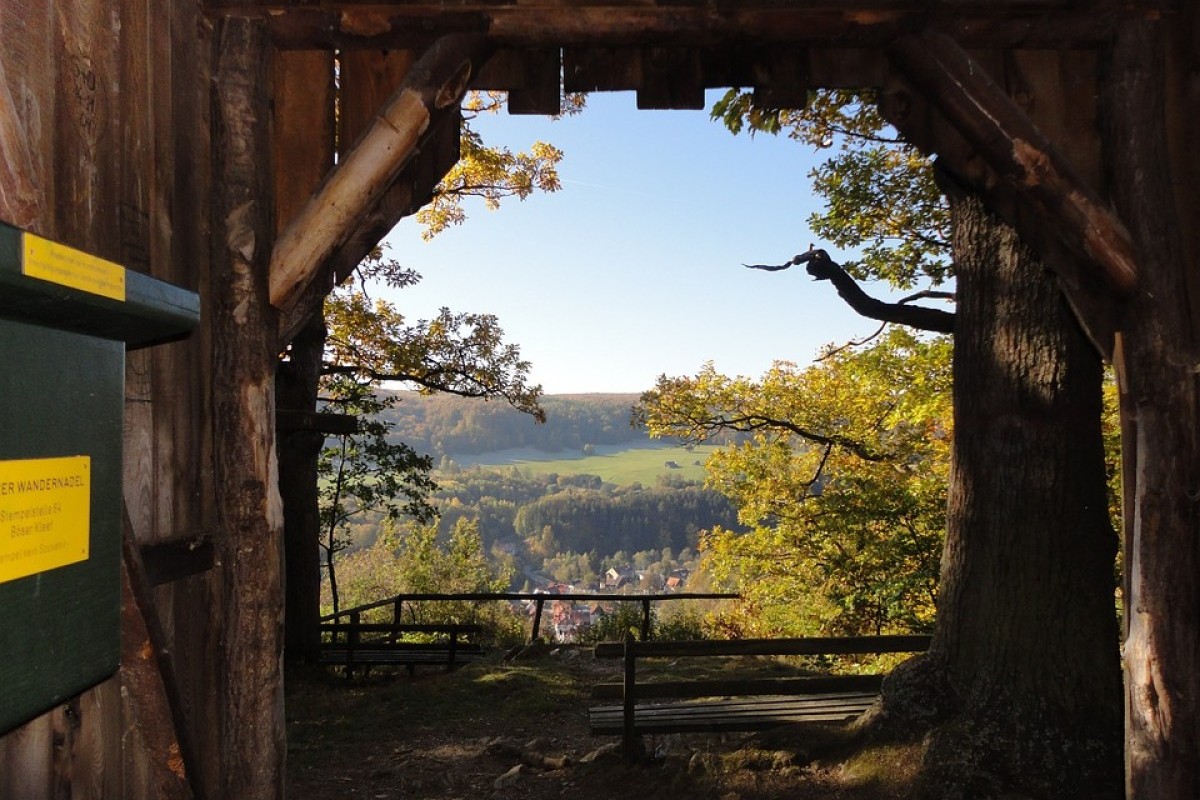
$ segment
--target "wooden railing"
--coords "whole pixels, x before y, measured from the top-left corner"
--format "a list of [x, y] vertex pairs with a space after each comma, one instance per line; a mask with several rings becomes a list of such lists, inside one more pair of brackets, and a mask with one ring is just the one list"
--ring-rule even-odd
[[[326, 665], [342, 667], [348, 680], [356, 669], [379, 665], [406, 666], [411, 673], [417, 665], [443, 665], [447, 671], [482, 657], [483, 649], [478, 640], [482, 631], [480, 625], [446, 624], [362, 623], [359, 611], [350, 611], [349, 622], [326, 622], [321, 625], [322, 642], [319, 662]], [[409, 638], [416, 633], [426, 640], [414, 641]]]
[[503, 592], [499, 593], [406, 593], [340, 611], [320, 618], [321, 624], [334, 623], [356, 614], [361, 617], [366, 612], [391, 606], [392, 610], [392, 621], [394, 625], [402, 624], [402, 611], [405, 604], [426, 601], [467, 601], [479, 603], [501, 601], [533, 601], [536, 605], [528, 641], [536, 639], [540, 628], [545, 603], [559, 600], [607, 602], [637, 602], [642, 605], [643, 613], [639, 639], [647, 642], [652, 638], [651, 621], [652, 603], [693, 599], [735, 599], [741, 596], [735, 593], [712, 593], [690, 592], [650, 594], [587, 593], [576, 592], [556, 594], [533, 592]]

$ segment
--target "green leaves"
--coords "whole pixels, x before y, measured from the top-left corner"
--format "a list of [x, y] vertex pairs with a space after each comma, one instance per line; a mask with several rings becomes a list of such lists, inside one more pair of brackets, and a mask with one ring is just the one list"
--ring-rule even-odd
[[473, 93], [466, 99], [460, 139], [460, 159], [435, 187], [433, 200], [416, 214], [417, 221], [426, 227], [422, 235], [427, 241], [451, 226], [460, 224], [467, 219], [462, 200], [467, 197], [480, 197], [489, 210], [496, 210], [503, 198], [514, 197], [523, 200], [535, 191], [554, 192], [562, 188], [556, 169], [563, 156], [563, 152], [550, 144], [539, 141], [532, 143], [527, 152], [513, 152], [508, 148], [488, 146], [470, 124], [471, 120], [480, 113], [497, 113], [503, 105], [503, 96], [496, 93]]
[[810, 173], [815, 193], [826, 200], [827, 209], [809, 216], [808, 225], [825, 241], [840, 248], [861, 252], [863, 257], [842, 263], [847, 272], [859, 280], [883, 280], [904, 290], [925, 282], [934, 287], [950, 279], [948, 207], [934, 180], [932, 164], [913, 147], [902, 142], [877, 112], [874, 93], [833, 90], [813, 91], [805, 108], [792, 111], [757, 107], [752, 94], [731, 88], [713, 107], [712, 117], [723, 122], [735, 135], [743, 130], [776, 134], [784, 132], [798, 142], [819, 149], [833, 149], [837, 152]]
[[654, 390], [643, 395], [635, 414], [654, 434], [704, 442], [719, 434], [738, 433], [741, 441], [716, 452], [707, 463], [709, 484], [727, 495], [738, 507], [740, 521], [752, 530], [744, 535], [717, 528], [703, 537], [704, 566], [721, 585], [744, 593], [744, 603], [720, 624], [743, 635], [886, 632], [923, 629], [930, 626], [945, 513], [945, 492], [951, 431], [949, 339], [920, 337], [897, 329], [865, 349], [837, 351], [807, 370], [780, 361], [759, 381], [721, 376], [708, 366], [693, 378], [661, 378]]
[[808, 223], [816, 234], [837, 247], [863, 252], [862, 259], [844, 261], [846, 271], [860, 280], [884, 280], [897, 288], [910, 289], [923, 279], [934, 287], [948, 280], [951, 269], [946, 257], [949, 249], [950, 225], [948, 210], [927, 160], [911, 146], [871, 144], [843, 151], [812, 171], [814, 190], [828, 201], [826, 210], [809, 216]]

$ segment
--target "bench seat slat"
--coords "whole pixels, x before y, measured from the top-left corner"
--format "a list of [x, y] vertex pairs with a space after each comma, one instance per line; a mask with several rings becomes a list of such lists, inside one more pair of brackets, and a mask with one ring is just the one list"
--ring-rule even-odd
[[[729, 701], [680, 703], [663, 706], [638, 706], [635, 710], [636, 729], [644, 733], [730, 731], [745, 731], [803, 722], [841, 722], [857, 718], [873, 704], [876, 695], [857, 695], [838, 698], [786, 698], [765, 702], [761, 700], [745, 702]], [[589, 715], [589, 726], [594, 734], [619, 733], [623, 725], [622, 707], [611, 706], [592, 709]]]
[[[601, 643], [594, 648], [594, 657], [624, 659], [624, 680], [622, 684], [601, 684], [593, 689], [594, 699], [623, 700], [623, 704], [589, 708], [589, 724], [593, 733], [622, 735], [626, 759], [637, 759], [642, 751], [636, 744], [639, 734], [677, 732], [750, 731], [797, 723], [850, 722], [863, 714], [878, 700], [883, 675], [801, 676], [759, 678], [637, 681], [636, 660], [648, 658], [690, 658], [872, 654], [916, 652], [927, 650], [932, 639], [926, 635], [889, 635], [883, 636], [645, 642], [628, 637], [622, 643]], [[655, 698], [662, 702], [645, 702]]]

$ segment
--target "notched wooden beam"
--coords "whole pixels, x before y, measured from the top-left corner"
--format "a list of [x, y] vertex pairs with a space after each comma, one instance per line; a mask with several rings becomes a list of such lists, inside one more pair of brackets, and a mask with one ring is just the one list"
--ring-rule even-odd
[[509, 90], [507, 112], [516, 115], [557, 115], [561, 113], [561, 51], [555, 47], [519, 52], [520, 83]]
[[702, 110], [705, 106], [704, 91], [705, 87], [699, 52], [695, 49], [659, 47], [649, 47], [642, 50], [642, 85], [637, 92], [637, 108], [642, 109], [671, 109]]
[[952, 40], [940, 34], [925, 33], [902, 38], [888, 52], [896, 68], [935, 109], [974, 147], [991, 168], [1027, 201], [1033, 204], [1068, 247], [1099, 267], [1111, 292], [1119, 296], [1130, 296], [1138, 282], [1138, 262], [1130, 234], [1115, 213], [1080, 179], [1069, 158], [1056, 149], [1009, 96]]

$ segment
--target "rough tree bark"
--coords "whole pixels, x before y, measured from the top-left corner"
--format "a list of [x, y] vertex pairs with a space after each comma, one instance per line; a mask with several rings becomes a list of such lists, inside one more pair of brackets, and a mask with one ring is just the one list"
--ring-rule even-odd
[[212, 614], [217, 630], [220, 703], [220, 786], [211, 794], [224, 797], [282, 798], [284, 745], [282, 661], [282, 511], [278, 491], [274, 428], [275, 315], [268, 302], [267, 273], [271, 249], [269, 53], [271, 47], [261, 22], [228, 18], [216, 24], [213, 123], [214, 182], [212, 287], [208, 300], [213, 339], [214, 480], [220, 529], [216, 539], [219, 591]]
[[[1120, 381], [1126, 499], [1126, 573], [1127, 607], [1124, 653], [1127, 713], [1127, 790], [1130, 800], [1179, 800], [1200, 796], [1200, 560], [1200, 510], [1195, 489], [1200, 481], [1200, 392], [1197, 311], [1188, 286], [1189, 269], [1180, 235], [1184, 225], [1195, 225], [1195, 208], [1172, 184], [1187, 184], [1183, 164], [1172, 165], [1168, 151], [1165, 36], [1188, 32], [1170, 30], [1180, 23], [1163, 21], [1123, 25], [1108, 56], [1104, 86], [1104, 145], [1116, 206], [1132, 231], [1144, 268], [1139, 290], [1125, 310], [1123, 344], [1115, 360]], [[1195, 151], [1187, 148], [1180, 157], [1194, 160]], [[1194, 121], [1195, 107], [1181, 112]]]
[[1049, 800], [1113, 798], [1121, 796], [1121, 689], [1113, 581], [1116, 538], [1108, 518], [1100, 426], [1101, 363], [1072, 318], [1054, 280], [1009, 227], [990, 214], [975, 196], [952, 198], [958, 305], [954, 351], [955, 417], [953, 460], [936, 629], [930, 653], [899, 669], [886, 687], [882, 724], [931, 728], [920, 793], [929, 798], [980, 798], [1019, 795]]

